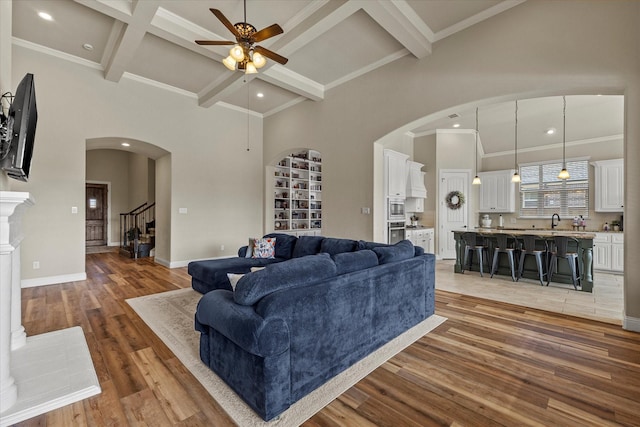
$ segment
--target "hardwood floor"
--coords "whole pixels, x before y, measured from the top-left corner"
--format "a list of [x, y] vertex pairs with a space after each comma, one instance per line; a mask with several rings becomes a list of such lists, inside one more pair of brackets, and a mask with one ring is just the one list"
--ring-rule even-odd
[[[306, 422], [305, 426], [599, 426], [613, 425], [640, 426], [640, 334], [624, 331], [619, 326], [437, 290], [435, 311], [449, 320], [389, 361]], [[146, 259], [132, 260], [113, 253], [87, 255], [87, 281], [23, 289], [23, 323], [29, 336], [78, 325], [84, 330], [102, 389], [102, 394], [20, 423], [19, 426], [129, 426], [225, 426], [234, 424], [198, 382], [128, 306], [124, 299], [191, 286], [186, 268], [169, 270]]]

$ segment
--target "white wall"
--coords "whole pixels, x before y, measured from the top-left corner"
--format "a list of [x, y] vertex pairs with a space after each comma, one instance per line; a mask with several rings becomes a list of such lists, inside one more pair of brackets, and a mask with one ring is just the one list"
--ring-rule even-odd
[[[323, 232], [328, 235], [346, 235], [366, 239], [373, 235], [372, 221], [359, 215], [360, 206], [373, 201], [373, 143], [395, 132], [402, 134], [422, 118], [461, 106], [483, 105], [535, 96], [568, 94], [624, 93], [626, 97], [626, 157], [631, 166], [640, 160], [640, 126], [637, 119], [640, 115], [640, 57], [638, 44], [640, 39], [640, 3], [620, 1], [527, 1], [487, 21], [437, 42], [431, 55], [421, 60], [410, 57], [403, 58], [329, 91], [322, 102], [306, 102], [265, 119], [265, 154], [269, 155], [297, 145], [300, 139], [323, 152], [325, 165], [323, 177]], [[632, 283], [631, 278], [640, 276], [640, 267], [631, 260], [628, 249], [626, 257], [629, 274], [625, 274], [626, 310], [629, 315], [640, 319], [640, 282]], [[640, 235], [640, 193], [627, 191], [625, 230], [632, 235]], [[640, 171], [626, 167], [627, 189], [640, 185]], [[365, 177], [357, 191], [348, 185], [354, 176]]]
[[[12, 182], [12, 191], [30, 191], [37, 204], [26, 213], [24, 220], [25, 238], [22, 247], [23, 279], [51, 277], [63, 281], [65, 277], [84, 273], [84, 213], [71, 214], [71, 206], [84, 207], [85, 155], [87, 138], [117, 137], [149, 142], [173, 154], [156, 172], [158, 185], [170, 186], [156, 190], [164, 195], [163, 206], [174, 211], [160, 214], [168, 230], [158, 248], [162, 260], [171, 265], [180, 265], [189, 260], [222, 256], [232, 253], [245, 242], [247, 236], [261, 234], [262, 206], [262, 145], [261, 118], [251, 118], [251, 151], [247, 152], [241, 135], [233, 134], [232, 129], [247, 129], [247, 114], [218, 107], [200, 108], [195, 98], [149, 86], [126, 78], [117, 83], [106, 81], [100, 71], [15, 46], [13, 52], [13, 80], [31, 71], [35, 77], [39, 117], [30, 181], [26, 183]], [[188, 215], [177, 214], [178, 207], [188, 207]], [[34, 260], [40, 261], [40, 270], [30, 268]]]

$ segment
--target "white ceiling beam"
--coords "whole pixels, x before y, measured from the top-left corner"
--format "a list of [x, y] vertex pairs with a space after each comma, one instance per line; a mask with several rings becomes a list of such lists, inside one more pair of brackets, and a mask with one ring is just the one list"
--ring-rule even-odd
[[403, 0], [378, 0], [374, 1], [368, 0], [351, 0], [358, 5], [368, 14], [384, 29], [418, 59], [423, 58], [431, 54], [432, 47], [429, 37], [433, 37], [433, 33], [426, 25], [409, 5]]
[[133, 58], [145, 35], [159, 6], [159, 1], [155, 0], [137, 0], [134, 4], [131, 19], [121, 32], [119, 37], [105, 62], [105, 80], [118, 82]]
[[132, 2], [127, 0], [75, 0], [76, 2], [105, 15], [126, 23], [130, 22], [132, 15]]
[[198, 104], [203, 107], [209, 107], [223, 100], [228, 96], [238, 90], [257, 76], [256, 74], [246, 75], [244, 73], [236, 71], [225, 74], [220, 78], [214, 81], [198, 93]]

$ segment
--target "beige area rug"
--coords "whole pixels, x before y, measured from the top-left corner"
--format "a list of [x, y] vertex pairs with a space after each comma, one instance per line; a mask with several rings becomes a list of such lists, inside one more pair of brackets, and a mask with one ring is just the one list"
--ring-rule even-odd
[[386, 361], [444, 322], [447, 318], [437, 315], [433, 315], [346, 370], [294, 404], [276, 419], [266, 423], [214, 373], [199, 358], [199, 333], [194, 330], [194, 316], [201, 294], [189, 288], [126, 300], [130, 305], [200, 382], [236, 423], [241, 427], [264, 426], [298, 426], [304, 422]]

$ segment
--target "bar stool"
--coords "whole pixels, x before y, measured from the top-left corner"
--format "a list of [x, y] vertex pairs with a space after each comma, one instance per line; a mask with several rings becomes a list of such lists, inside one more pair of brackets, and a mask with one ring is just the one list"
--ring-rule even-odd
[[[546, 241], [541, 236], [533, 235], [522, 235], [523, 244], [521, 250], [519, 265], [518, 282], [522, 275], [524, 268], [525, 256], [530, 255], [535, 257], [537, 266], [540, 283], [543, 287], [543, 278], [546, 274], [548, 278], [547, 272], [544, 271], [547, 263], [542, 261], [542, 256], [545, 255], [545, 262], [548, 255], [548, 246]], [[538, 249], [538, 243], [541, 242], [544, 244], [544, 249]]]
[[[461, 271], [464, 273], [466, 264], [471, 269], [473, 258], [473, 253], [476, 252], [478, 256], [480, 273], [481, 277], [483, 277], [483, 268], [484, 260], [486, 260], [488, 265], [488, 248], [485, 244], [484, 238], [480, 237], [474, 232], [463, 233], [462, 238], [465, 243], [464, 260]], [[482, 255], [486, 251], [486, 257]]]
[[[498, 234], [495, 236], [496, 240], [496, 246], [494, 249], [492, 266], [491, 271], [491, 279], [497, 270], [499, 258], [499, 254], [503, 253], [507, 254], [511, 270], [512, 281], [516, 282], [516, 275], [515, 258], [514, 254], [517, 249], [517, 240], [515, 236], [504, 234]], [[513, 247], [510, 247], [508, 241], [512, 237]]]
[[577, 291], [577, 287], [580, 283], [580, 278], [578, 258], [578, 254], [575, 252], [567, 252], [568, 244], [569, 239], [576, 241], [576, 248], [579, 240], [565, 236], [554, 236], [554, 250], [550, 252], [551, 257], [548, 269], [547, 286], [549, 285], [554, 274], [554, 270], [557, 271], [557, 259], [563, 259], [567, 260], [572, 276], [572, 282], [574, 287]]

